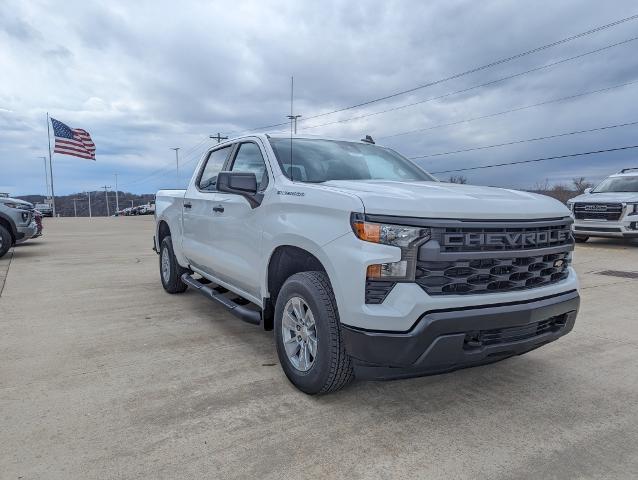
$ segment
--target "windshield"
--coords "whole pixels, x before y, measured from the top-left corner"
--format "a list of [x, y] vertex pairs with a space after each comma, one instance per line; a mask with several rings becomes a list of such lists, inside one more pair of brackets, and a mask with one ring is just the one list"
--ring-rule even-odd
[[602, 181], [591, 193], [619, 192], [638, 192], [638, 176], [626, 176], [622, 177], [610, 177]]
[[295, 139], [283, 138], [271, 138], [270, 142], [282, 170], [287, 177], [295, 181], [310, 182], [323, 182], [333, 180], [383, 180], [406, 181], [436, 181], [436, 179], [408, 160], [392, 150], [374, 145], [351, 142], [316, 139]]

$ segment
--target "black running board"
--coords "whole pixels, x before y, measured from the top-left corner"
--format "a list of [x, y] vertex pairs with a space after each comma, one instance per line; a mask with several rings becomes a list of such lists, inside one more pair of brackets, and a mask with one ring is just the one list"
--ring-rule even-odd
[[181, 278], [183, 282], [203, 295], [227, 308], [232, 314], [244, 321], [251, 324], [260, 325], [261, 321], [261, 313], [258, 311], [250, 309], [236, 303], [210, 287], [193, 278], [190, 274], [184, 273]]

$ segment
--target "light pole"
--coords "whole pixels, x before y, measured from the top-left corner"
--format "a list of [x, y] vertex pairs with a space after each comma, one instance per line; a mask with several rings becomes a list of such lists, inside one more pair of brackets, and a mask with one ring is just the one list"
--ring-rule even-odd
[[114, 174], [115, 178], [115, 187], [116, 205], [116, 213], [120, 214], [119, 213], [119, 208], [118, 189], [118, 174], [116, 173]]
[[180, 147], [171, 147], [171, 149], [175, 151], [176, 159], [176, 171], [178, 183], [179, 185], [179, 157], [178, 153], [180, 149]]
[[76, 200], [78, 199], [74, 198], [73, 197], [74, 211], [74, 217], [77, 217], [77, 213]]
[[101, 188], [104, 188], [105, 192], [106, 211], [107, 215], [105, 216], [110, 217], [109, 205], [108, 196], [108, 189], [112, 188], [111, 187], [106, 185]]
[[294, 122], [294, 134], [297, 134], [297, 119], [303, 116], [301, 115], [297, 114], [299, 115], [288, 115], [287, 118]]

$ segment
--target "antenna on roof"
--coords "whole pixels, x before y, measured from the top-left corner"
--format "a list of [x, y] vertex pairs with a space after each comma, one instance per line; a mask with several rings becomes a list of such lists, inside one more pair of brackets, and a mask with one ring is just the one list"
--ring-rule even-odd
[[294, 115], [293, 109], [294, 93], [294, 76], [291, 76], [290, 99], [290, 114], [288, 117], [290, 120], [290, 163], [289, 161], [290, 168], [289, 173], [290, 179], [294, 181], [293, 174], [292, 162], [293, 134], [293, 120], [296, 127], [296, 119]]
[[364, 139], [361, 139], [361, 141], [367, 143], [371, 144], [375, 144], [375, 142], [371, 136], [370, 135], [366, 135]]

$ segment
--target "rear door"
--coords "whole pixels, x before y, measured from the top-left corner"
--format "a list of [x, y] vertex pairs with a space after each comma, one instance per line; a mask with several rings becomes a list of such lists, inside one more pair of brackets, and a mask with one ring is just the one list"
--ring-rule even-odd
[[[241, 195], [219, 192], [216, 216], [216, 246], [217, 252], [220, 256], [217, 265], [219, 278], [240, 288], [259, 299], [260, 293], [259, 270], [261, 263], [262, 225], [263, 213], [261, 205], [253, 209], [247, 200]], [[258, 190], [264, 192], [269, 186], [269, 176], [264, 153], [257, 141], [244, 141], [239, 143], [233, 153], [227, 170], [234, 171], [255, 173], [258, 184]]]
[[216, 185], [217, 174], [223, 170], [233, 149], [233, 145], [228, 145], [210, 151], [191, 182], [184, 197], [183, 214], [183, 230], [182, 247], [184, 254], [191, 265], [214, 276], [217, 268], [216, 261], [219, 257], [217, 250], [216, 241], [218, 232], [214, 207], [219, 201]]

